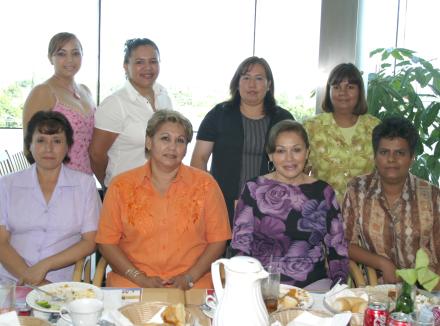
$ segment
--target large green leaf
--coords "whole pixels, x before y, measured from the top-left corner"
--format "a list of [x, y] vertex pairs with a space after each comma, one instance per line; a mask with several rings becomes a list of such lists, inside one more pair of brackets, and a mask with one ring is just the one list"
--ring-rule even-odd
[[400, 53], [398, 49], [393, 49], [395, 50], [391, 51], [391, 55], [396, 59], [400, 60], [404, 60], [404, 59]]
[[422, 120], [422, 124], [424, 128], [428, 128], [431, 127], [434, 122], [438, 117], [440, 109], [440, 103], [438, 103], [432, 102], [424, 112], [423, 115]]
[[384, 61], [390, 56], [390, 52], [386, 50], [387, 51], [382, 52], [381, 60]]
[[384, 52], [384, 48], [378, 48], [374, 50], [369, 53], [370, 58], [371, 57], [378, 53], [382, 52], [383, 50]]
[[415, 51], [404, 48], [397, 48], [402, 55], [403, 56], [411, 58], [414, 55]]

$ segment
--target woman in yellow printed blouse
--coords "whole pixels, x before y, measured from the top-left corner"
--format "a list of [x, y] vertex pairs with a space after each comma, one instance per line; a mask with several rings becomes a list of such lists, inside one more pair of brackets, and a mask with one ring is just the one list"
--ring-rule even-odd
[[310, 147], [311, 151], [308, 162], [311, 167], [313, 176], [327, 182], [335, 189], [338, 201], [341, 203], [348, 181], [353, 177], [373, 171], [374, 165], [371, 141], [372, 130], [381, 121], [367, 113], [367, 106], [363, 81], [360, 73], [356, 66], [350, 63], [343, 63], [336, 66], [330, 73], [327, 83], [322, 108], [324, 112], [303, 123], [310, 138]]

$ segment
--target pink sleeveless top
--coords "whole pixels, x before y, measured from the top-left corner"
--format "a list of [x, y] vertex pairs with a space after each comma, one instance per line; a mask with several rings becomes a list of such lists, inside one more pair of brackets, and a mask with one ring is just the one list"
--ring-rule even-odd
[[79, 112], [61, 103], [57, 98], [56, 103], [52, 110], [62, 113], [70, 123], [73, 130], [73, 144], [69, 152], [70, 161], [67, 166], [75, 170], [83, 172], [88, 174], [92, 174], [88, 149], [91, 142], [94, 125], [94, 114], [97, 108], [93, 108], [93, 112], [86, 116]]

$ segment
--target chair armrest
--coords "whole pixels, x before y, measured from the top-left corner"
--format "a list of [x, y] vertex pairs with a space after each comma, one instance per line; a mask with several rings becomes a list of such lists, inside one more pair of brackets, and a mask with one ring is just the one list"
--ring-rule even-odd
[[75, 282], [81, 282], [82, 279], [83, 267], [85, 260], [85, 258], [82, 258], [76, 262], [75, 265], [72, 280]]
[[365, 281], [363, 273], [361, 269], [358, 265], [357, 263], [352, 260], [350, 260], [349, 263], [349, 272], [352, 279], [356, 287], [365, 287], [366, 285], [366, 281]]
[[374, 286], [376, 286], [378, 283], [377, 273], [375, 269], [371, 267], [367, 267], [367, 275], [369, 283], [369, 285]]
[[93, 282], [92, 284], [96, 286], [101, 287], [105, 275], [106, 269], [108, 264], [106, 260], [103, 256], [101, 256], [98, 263], [96, 267], [95, 273], [93, 278]]

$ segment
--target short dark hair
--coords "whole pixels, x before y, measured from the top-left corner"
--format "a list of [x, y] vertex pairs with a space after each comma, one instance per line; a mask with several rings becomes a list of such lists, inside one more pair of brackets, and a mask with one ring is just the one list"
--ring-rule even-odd
[[398, 138], [402, 138], [406, 140], [408, 144], [410, 151], [411, 156], [414, 156], [415, 152], [420, 140], [420, 137], [418, 131], [410, 121], [402, 117], [398, 116], [392, 116], [386, 118], [378, 125], [373, 129], [372, 136], [372, 144], [374, 152], [376, 156], [379, 145], [380, 140], [384, 138], [391, 139]]
[[[66, 137], [66, 140], [69, 150], [73, 144], [73, 130], [69, 122], [65, 116], [61, 113], [54, 111], [39, 111], [33, 115], [29, 122], [26, 130], [26, 134], [24, 140], [25, 149], [28, 154], [27, 158], [31, 164], [35, 162], [35, 161], [30, 150], [30, 147], [32, 142], [32, 138], [36, 130], [42, 134], [51, 135], [59, 133], [64, 132]], [[70, 159], [67, 154], [63, 161], [65, 163], [69, 163]]]
[[271, 154], [275, 152], [276, 148], [276, 140], [281, 133], [286, 132], [294, 132], [300, 136], [303, 140], [305, 144], [307, 149], [309, 149], [309, 141], [307, 133], [304, 127], [300, 123], [290, 119], [286, 119], [281, 121], [277, 123], [270, 129], [267, 143], [266, 150], [267, 154]]
[[140, 46], [151, 46], [156, 50], [158, 57], [159, 60], [160, 58], [160, 53], [158, 48], [156, 44], [151, 40], [147, 38], [133, 38], [135, 39], [130, 39], [125, 42], [124, 51], [124, 64], [127, 64], [131, 55], [134, 50]]
[[[149, 120], [147, 126], [146, 132], [146, 136], [151, 138], [155, 135], [157, 131], [163, 124], [167, 122], [178, 123], [184, 128], [185, 136], [187, 143], [191, 142], [193, 135], [193, 129], [190, 120], [183, 115], [179, 112], [174, 110], [166, 109], [162, 109], [164, 110], [159, 110], [155, 112]], [[146, 148], [146, 154], [148, 151]]]
[[252, 67], [254, 65], [258, 64], [262, 66], [265, 70], [266, 78], [269, 84], [269, 88], [265, 95], [264, 102], [264, 109], [271, 111], [276, 104], [276, 101], [274, 95], [274, 81], [272, 72], [270, 67], [267, 61], [263, 58], [253, 56], [244, 60], [238, 67], [231, 80], [230, 85], [230, 95], [231, 97], [229, 101], [235, 106], [239, 106], [241, 99], [239, 92], [239, 83], [241, 76], [245, 75]]
[[350, 84], [356, 84], [359, 88], [359, 95], [358, 102], [353, 112], [354, 115], [363, 115], [367, 113], [368, 109], [365, 94], [365, 88], [361, 73], [355, 65], [351, 63], [342, 63], [333, 68], [328, 78], [325, 90], [325, 94], [324, 99], [322, 103], [322, 107], [323, 111], [328, 112], [334, 112], [334, 108], [331, 99], [330, 92], [331, 86], [340, 84], [346, 78]]
[[80, 47], [81, 52], [82, 54], [83, 50], [81, 43], [77, 37], [75, 36], [77, 35], [67, 32], [62, 32], [54, 35], [51, 39], [49, 43], [48, 50], [48, 55], [49, 59], [58, 51], [68, 42], [73, 39], [77, 41]]

